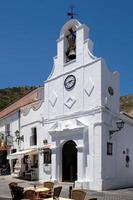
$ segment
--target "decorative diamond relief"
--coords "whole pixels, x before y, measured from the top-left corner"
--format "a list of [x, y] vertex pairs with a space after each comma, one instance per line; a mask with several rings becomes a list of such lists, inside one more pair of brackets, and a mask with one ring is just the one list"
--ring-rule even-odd
[[74, 104], [75, 104], [76, 100], [74, 97], [69, 97], [64, 104], [65, 105], [70, 109], [71, 109]]
[[55, 92], [53, 91], [52, 91], [50, 96], [49, 101], [52, 107], [54, 107], [56, 103], [57, 99], [57, 96]]
[[89, 79], [89, 80], [86, 85], [84, 89], [84, 90], [88, 96], [90, 96], [94, 88], [94, 84], [90, 78]]

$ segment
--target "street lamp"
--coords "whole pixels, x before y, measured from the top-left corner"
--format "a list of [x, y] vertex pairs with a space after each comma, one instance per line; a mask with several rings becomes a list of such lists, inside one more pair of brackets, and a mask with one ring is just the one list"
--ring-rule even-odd
[[20, 133], [17, 129], [15, 132], [16, 140], [21, 141], [25, 142], [24, 141], [24, 136], [22, 136], [24, 135], [20, 136]]
[[124, 126], [124, 121], [120, 119], [121, 120], [116, 121], [116, 125], [118, 129], [114, 130], [110, 130], [109, 133], [110, 137], [116, 132], [120, 131]]

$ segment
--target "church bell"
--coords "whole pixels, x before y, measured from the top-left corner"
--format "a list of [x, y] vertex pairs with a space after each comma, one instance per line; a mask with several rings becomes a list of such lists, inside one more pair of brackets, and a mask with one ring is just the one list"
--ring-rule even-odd
[[76, 58], [76, 53], [74, 49], [71, 49], [68, 55], [68, 57], [71, 61], [72, 60]]

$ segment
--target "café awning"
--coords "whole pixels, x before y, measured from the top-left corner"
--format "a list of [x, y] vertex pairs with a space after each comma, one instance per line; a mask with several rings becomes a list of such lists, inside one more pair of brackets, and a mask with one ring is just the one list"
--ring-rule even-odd
[[37, 149], [33, 148], [35, 149], [25, 149], [27, 150], [20, 151], [7, 155], [7, 159], [16, 159], [21, 158], [25, 155], [37, 154]]

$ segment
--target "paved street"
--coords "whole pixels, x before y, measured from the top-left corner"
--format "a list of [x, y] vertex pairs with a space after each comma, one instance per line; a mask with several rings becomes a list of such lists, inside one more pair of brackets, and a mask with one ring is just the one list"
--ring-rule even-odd
[[[113, 190], [100, 192], [90, 191], [85, 191], [87, 192], [86, 199], [88, 199], [92, 197], [97, 197], [98, 200], [133, 200], [133, 188], [125, 188], [127, 189]], [[39, 182], [35, 181], [27, 181], [14, 178], [13, 178], [10, 176], [0, 176], [0, 200], [11, 200], [11, 196], [8, 184], [13, 181], [18, 182], [20, 186], [24, 186], [23, 187], [32, 185], [36, 184], [40, 184]], [[67, 184], [61, 183], [62, 187], [63, 185], [63, 189], [61, 195], [61, 196], [68, 197], [69, 192], [69, 188], [70, 184]]]

